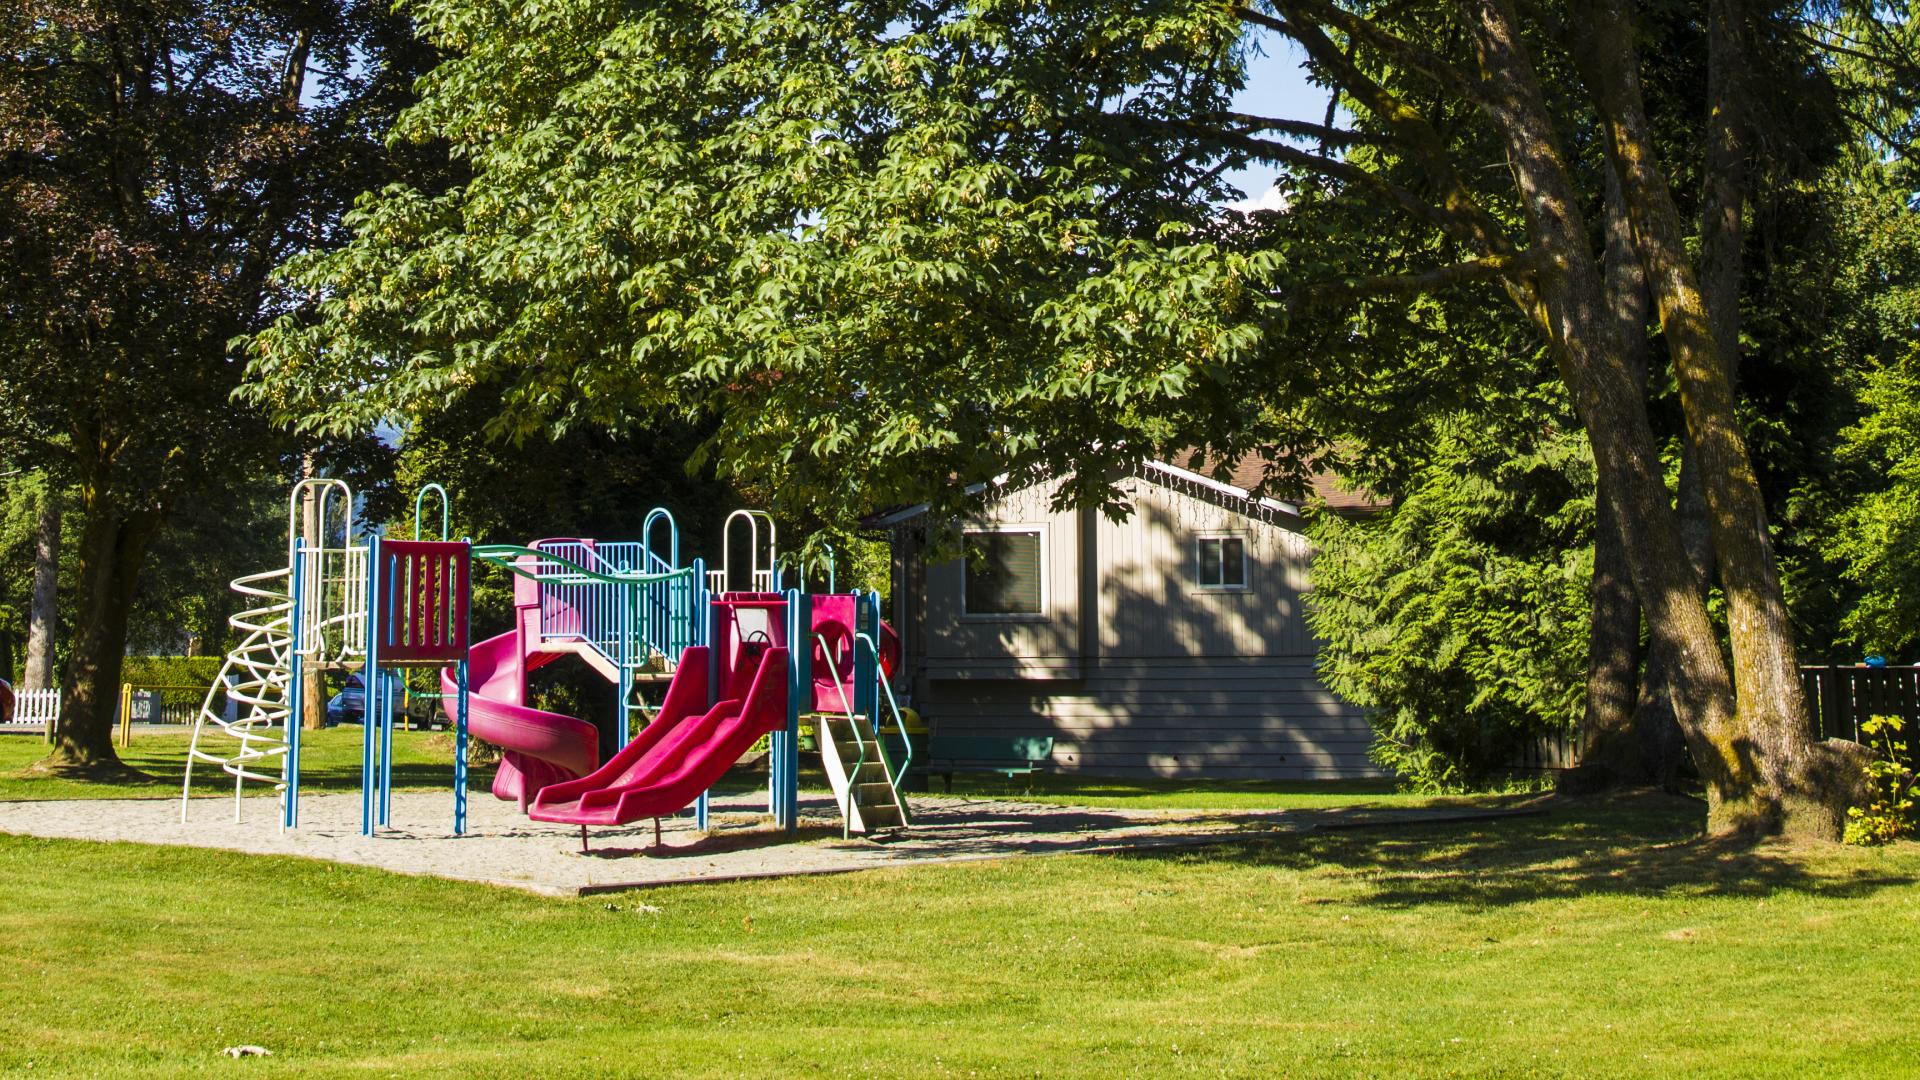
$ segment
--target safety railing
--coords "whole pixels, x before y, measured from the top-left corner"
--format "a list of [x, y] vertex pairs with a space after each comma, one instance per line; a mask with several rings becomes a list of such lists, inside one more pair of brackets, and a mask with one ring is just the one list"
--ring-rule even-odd
[[654, 652], [675, 660], [695, 639], [693, 568], [650, 574], [622, 567], [585, 541], [562, 541], [533, 548], [500, 544], [474, 546], [472, 556], [538, 582], [540, 598], [540, 633], [544, 639], [581, 642], [593, 648], [617, 666], [638, 667]]
[[[834, 656], [834, 651], [823, 635], [815, 634], [814, 638], [820, 653], [825, 659], [829, 674], [848, 721], [848, 729], [853, 733], [859, 755], [851, 768], [847, 769], [842, 801], [843, 839], [850, 836], [852, 808], [856, 795], [860, 774], [866, 761], [866, 741], [860, 730], [861, 724], [853, 706], [847, 695], [845, 681], [841, 678]], [[820, 722], [821, 727], [820, 736], [823, 744], [831, 740], [831, 733], [827, 729], [827, 720], [823, 717]]]
[[297, 547], [301, 570], [300, 655], [325, 661], [337, 661], [366, 655], [366, 613], [368, 550], [364, 545], [343, 546], [311, 545], [301, 544]]
[[681, 569], [649, 550], [645, 543], [628, 541], [596, 544], [596, 550], [606, 564], [621, 573], [636, 573], [660, 579], [639, 587], [637, 613], [640, 636], [670, 660], [678, 657], [678, 649], [662, 647], [654, 643], [674, 640], [670, 628], [674, 626], [679, 613], [691, 610], [692, 576], [678, 576]]
[[882, 759], [889, 767], [889, 779], [897, 801], [904, 811], [907, 803], [901, 796], [901, 789], [912, 760], [912, 744], [890, 682], [881, 663], [881, 654], [873, 636], [858, 631], [855, 635], [856, 650], [863, 646], [870, 652], [876, 675], [875, 679], [886, 702], [891, 717], [894, 730], [899, 733], [903, 754], [901, 761], [894, 763], [886, 760], [884, 725], [875, 722], [875, 741], [880, 745]]

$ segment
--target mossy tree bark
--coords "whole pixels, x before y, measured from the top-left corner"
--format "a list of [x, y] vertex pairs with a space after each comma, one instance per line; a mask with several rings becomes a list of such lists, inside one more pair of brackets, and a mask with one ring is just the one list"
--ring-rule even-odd
[[[1830, 773], [1836, 764], [1814, 748], [1793, 639], [1768, 529], [1765, 505], [1740, 426], [1731, 374], [1696, 269], [1685, 247], [1678, 211], [1657, 160], [1654, 139], [1646, 116], [1624, 0], [1598, 0], [1586, 10], [1595, 54], [1615, 62], [1592, 64], [1589, 89], [1601, 114], [1609, 152], [1620, 172], [1637, 245], [1645, 263], [1706, 500], [1719, 577], [1726, 599], [1740, 723], [1707, 750], [1733, 783], [1717, 789], [1711, 812], [1716, 830], [1837, 835], [1844, 811]], [[1737, 216], [1738, 204], [1724, 210]], [[1694, 746], [1697, 763], [1704, 749]]]

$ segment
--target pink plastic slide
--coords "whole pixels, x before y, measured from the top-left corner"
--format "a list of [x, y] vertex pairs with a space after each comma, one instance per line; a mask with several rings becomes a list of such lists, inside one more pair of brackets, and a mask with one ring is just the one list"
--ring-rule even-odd
[[[541, 788], [592, 773], [598, 762], [598, 732], [594, 725], [579, 718], [526, 707], [526, 675], [561, 655], [556, 652], [523, 656], [520, 632], [516, 629], [473, 645], [469, 655], [469, 733], [506, 750], [491, 788], [497, 798], [516, 801], [523, 812]], [[442, 670], [442, 687], [451, 695], [457, 689], [450, 671]]]
[[546, 787], [538, 793], [527, 813], [536, 820], [583, 825], [613, 825], [671, 814], [687, 807], [715, 782], [763, 735], [783, 728], [787, 722], [788, 652], [785, 647], [768, 647], [744, 656], [723, 692], [737, 693], [743, 683], [748, 685], [744, 697], [730, 698], [701, 713], [708, 694], [707, 649], [693, 646], [685, 651], [658, 716], [635, 740], [591, 775]]

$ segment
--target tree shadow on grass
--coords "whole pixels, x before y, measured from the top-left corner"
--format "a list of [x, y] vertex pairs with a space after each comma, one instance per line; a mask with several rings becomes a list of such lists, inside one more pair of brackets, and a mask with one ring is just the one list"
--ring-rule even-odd
[[1753, 844], [1707, 837], [1703, 831], [1705, 809], [1698, 801], [1653, 793], [1546, 802], [1546, 814], [1466, 823], [1410, 820], [1350, 831], [1311, 831], [1190, 851], [1146, 851], [1118, 856], [1188, 864], [1222, 863], [1298, 871], [1328, 871], [1359, 887], [1358, 894], [1337, 900], [1386, 908], [1440, 903], [1469, 908], [1503, 907], [1543, 900], [1596, 896], [1764, 898], [1784, 891], [1830, 898], [1855, 898], [1920, 881], [1913, 873], [1882, 867], [1870, 869], [1781, 843]]

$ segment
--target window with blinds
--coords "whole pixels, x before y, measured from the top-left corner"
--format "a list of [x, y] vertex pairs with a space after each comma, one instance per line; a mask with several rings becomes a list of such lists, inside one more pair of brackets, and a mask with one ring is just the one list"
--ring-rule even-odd
[[1202, 588], [1238, 589], [1246, 587], [1247, 577], [1245, 542], [1240, 536], [1202, 537], [1197, 542], [1197, 584]]
[[972, 615], [1037, 615], [1043, 613], [1043, 567], [1041, 535], [1037, 529], [1016, 531], [968, 532], [965, 537], [968, 549], [965, 565], [963, 589], [963, 612]]

